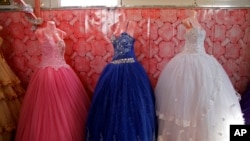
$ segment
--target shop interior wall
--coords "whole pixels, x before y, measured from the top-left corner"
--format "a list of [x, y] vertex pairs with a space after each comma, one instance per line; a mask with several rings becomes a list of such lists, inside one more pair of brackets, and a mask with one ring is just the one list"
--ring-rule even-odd
[[[67, 62], [75, 71], [86, 87], [92, 92], [105, 65], [111, 61], [113, 54], [113, 47], [110, 39], [112, 34], [114, 25], [124, 22], [124, 20], [129, 20], [137, 22], [137, 26], [135, 29], [135, 51], [137, 58], [142, 64], [147, 72], [154, 88], [162, 70], [169, 60], [181, 51], [185, 43], [185, 28], [180, 21], [187, 17], [188, 8], [93, 8], [87, 8], [85, 9], [53, 9], [41, 10], [41, 16], [44, 21], [43, 27], [47, 21], [51, 20], [55, 21], [58, 27], [67, 33], [65, 40], [67, 46], [65, 56]], [[205, 48], [208, 54], [213, 55], [221, 64], [227, 73], [237, 91], [243, 94], [246, 89], [250, 79], [250, 9], [239, 9], [199, 8], [201, 9], [194, 9], [198, 11], [198, 18], [202, 26], [206, 31]], [[0, 24], [5, 28], [1, 31], [0, 36], [4, 38], [4, 43], [1, 48], [2, 49], [6, 60], [11, 67], [18, 76], [25, 87], [28, 85], [30, 78], [41, 60], [41, 50], [37, 39], [34, 33], [34, 26], [29, 22], [23, 12], [15, 11], [0, 11]]]

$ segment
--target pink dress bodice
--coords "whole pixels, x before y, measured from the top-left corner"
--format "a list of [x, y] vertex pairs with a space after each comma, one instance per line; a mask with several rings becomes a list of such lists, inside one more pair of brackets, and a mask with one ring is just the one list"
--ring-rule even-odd
[[40, 46], [42, 49], [42, 60], [40, 66], [40, 67], [44, 68], [49, 66], [55, 68], [55, 69], [59, 69], [61, 67], [69, 67], [69, 66], [65, 61], [64, 57], [65, 49], [66, 48], [65, 43], [62, 39], [56, 42], [54, 41], [53, 37], [47, 36], [45, 32], [41, 38], [43, 39], [39, 39], [40, 45]]

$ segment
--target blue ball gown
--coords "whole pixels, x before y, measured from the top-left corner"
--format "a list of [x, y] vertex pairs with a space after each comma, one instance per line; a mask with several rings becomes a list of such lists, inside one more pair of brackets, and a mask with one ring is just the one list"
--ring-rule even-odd
[[245, 120], [245, 124], [250, 125], [250, 85], [249, 85], [247, 90], [242, 96], [240, 101], [241, 109], [242, 107], [243, 116]]
[[157, 128], [156, 119], [154, 97], [154, 93], [147, 75], [143, 67], [136, 59], [134, 49], [133, 51], [135, 39], [125, 31], [113, 40], [114, 53], [113, 60], [104, 69], [100, 77], [94, 92], [93, 99], [87, 121], [87, 135], [86, 140], [89, 141], [154, 141]]

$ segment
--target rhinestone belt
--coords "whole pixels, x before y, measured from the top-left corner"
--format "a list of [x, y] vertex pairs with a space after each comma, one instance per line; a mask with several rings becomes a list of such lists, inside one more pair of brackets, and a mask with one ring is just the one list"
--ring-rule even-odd
[[120, 59], [112, 61], [111, 63], [114, 64], [129, 63], [134, 63], [135, 62], [134, 58], [123, 58], [125, 59]]

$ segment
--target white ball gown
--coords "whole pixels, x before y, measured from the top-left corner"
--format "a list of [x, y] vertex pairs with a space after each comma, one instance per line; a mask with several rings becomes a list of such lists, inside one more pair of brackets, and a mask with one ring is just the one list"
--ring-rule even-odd
[[158, 135], [158, 141], [229, 141], [229, 133], [230, 124], [244, 124], [243, 116], [235, 90], [228, 76], [222, 67], [214, 57], [206, 53], [204, 47], [204, 40], [206, 35], [205, 30], [200, 27], [202, 26], [197, 26], [188, 31], [185, 36], [186, 42], [183, 51], [175, 56], [164, 68], [159, 78], [155, 89], [156, 103], [156, 108], [159, 126]]

